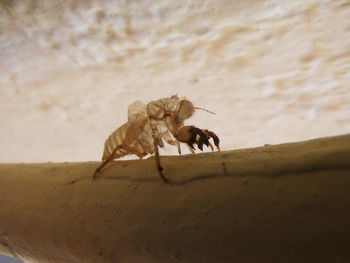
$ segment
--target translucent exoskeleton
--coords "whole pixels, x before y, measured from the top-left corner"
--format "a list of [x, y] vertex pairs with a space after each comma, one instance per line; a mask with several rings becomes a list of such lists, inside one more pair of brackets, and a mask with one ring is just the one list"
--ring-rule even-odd
[[213, 152], [215, 147], [208, 141], [211, 137], [219, 152], [220, 151], [219, 140], [218, 136], [214, 132], [204, 129], [200, 129], [193, 126], [185, 126], [184, 121], [192, 116], [196, 109], [204, 109], [196, 107], [185, 97], [181, 98], [175, 95], [170, 97], [152, 101], [146, 104], [140, 101], [136, 101], [128, 106], [128, 121], [117, 129], [109, 136], [105, 142], [102, 160], [102, 164], [98, 167], [93, 175], [94, 180], [104, 166], [111, 161], [122, 157], [131, 154], [137, 155], [140, 159], [149, 154], [155, 154], [155, 158], [158, 171], [164, 182], [168, 182], [164, 176], [162, 167], [160, 163], [159, 151], [158, 147], [164, 147], [164, 141], [169, 144], [177, 146], [179, 154], [181, 154], [180, 142], [186, 143], [192, 153], [195, 153], [195, 143], [200, 150], [203, 150], [203, 145], [209, 146]]

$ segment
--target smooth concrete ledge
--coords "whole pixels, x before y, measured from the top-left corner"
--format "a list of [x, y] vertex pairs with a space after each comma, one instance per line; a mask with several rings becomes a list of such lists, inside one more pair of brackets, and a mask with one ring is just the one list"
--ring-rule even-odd
[[260, 262], [350, 262], [350, 134], [302, 142], [231, 151], [194, 155], [161, 157], [165, 175], [172, 181], [165, 185], [157, 173], [154, 160], [116, 161], [106, 168], [95, 182], [90, 179], [99, 162], [70, 163], [0, 164], [0, 252], [17, 257], [25, 262], [86, 263], [94, 262], [121, 263], [154, 263], [189, 262], [193, 263]]

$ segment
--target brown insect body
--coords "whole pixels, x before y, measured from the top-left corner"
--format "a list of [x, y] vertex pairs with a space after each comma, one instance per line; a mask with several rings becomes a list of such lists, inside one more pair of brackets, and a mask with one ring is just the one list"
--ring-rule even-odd
[[165, 182], [167, 181], [162, 172], [162, 168], [160, 163], [158, 147], [164, 147], [164, 140], [171, 145], [177, 145], [179, 153], [181, 155], [180, 141], [187, 144], [192, 153], [196, 153], [193, 145], [196, 144], [200, 150], [203, 150], [203, 145], [209, 146], [213, 150], [215, 149], [209, 141], [212, 138], [216, 147], [220, 152], [219, 139], [213, 132], [197, 128], [193, 126], [184, 126], [184, 121], [192, 116], [195, 109], [200, 109], [193, 106], [192, 102], [184, 98], [180, 98], [177, 96], [170, 97], [152, 101], [146, 105], [140, 101], [136, 101], [128, 106], [128, 122], [117, 129], [109, 136], [105, 142], [103, 156], [102, 158], [103, 162], [96, 170], [93, 177], [95, 179], [99, 171], [112, 160], [117, 159], [129, 154], [134, 154], [141, 158], [149, 154], [155, 154], [157, 166], [160, 175]]

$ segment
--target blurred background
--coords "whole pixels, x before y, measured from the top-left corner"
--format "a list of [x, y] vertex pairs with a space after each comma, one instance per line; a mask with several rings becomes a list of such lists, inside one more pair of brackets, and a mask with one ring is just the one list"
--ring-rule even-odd
[[[199, 1], [143, 0], [98, 1], [94, 0], [0, 0], [0, 148], [0, 162], [67, 162], [100, 160], [104, 142], [108, 135], [127, 120], [127, 106], [135, 100], [147, 102], [176, 94], [188, 97], [196, 106], [215, 111], [215, 116], [199, 110], [187, 123], [215, 131], [221, 137], [222, 150], [227, 150], [296, 141], [348, 133], [350, 128], [350, 0], [299, 0], [293, 1], [269, 0], [203, 0]], [[177, 150], [170, 146], [163, 150], [161, 154], [174, 154]]]

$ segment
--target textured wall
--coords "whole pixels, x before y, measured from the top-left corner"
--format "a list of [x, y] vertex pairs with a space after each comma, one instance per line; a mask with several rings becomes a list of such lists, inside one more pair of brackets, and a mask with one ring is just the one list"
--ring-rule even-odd
[[126, 120], [126, 107], [137, 98], [146, 101], [178, 93], [191, 99], [198, 106], [205, 107], [216, 112], [216, 117], [200, 111], [190, 122], [203, 127], [211, 127], [221, 136], [223, 150], [305, 139], [350, 132], [350, 74], [350, 1], [314, 1], [310, 0], [286, 1], [275, 0], [243, 1], [157, 1], [44, 1], [36, 0], [16, 1], [7, 0], [0, 3], [1, 46], [0, 51], [0, 112], [0, 146], [7, 151], [0, 152], [0, 162], [79, 161], [100, 159], [104, 140], [112, 131]]

